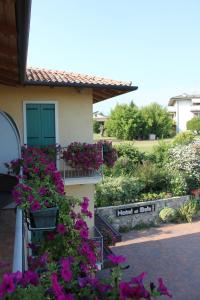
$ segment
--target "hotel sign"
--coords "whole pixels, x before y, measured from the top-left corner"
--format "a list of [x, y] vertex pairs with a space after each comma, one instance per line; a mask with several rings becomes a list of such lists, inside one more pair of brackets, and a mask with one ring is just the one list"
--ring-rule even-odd
[[116, 210], [116, 216], [118, 217], [125, 216], [134, 215], [142, 213], [147, 213], [155, 211], [155, 204], [150, 204], [152, 205], [146, 205], [130, 207], [125, 208]]

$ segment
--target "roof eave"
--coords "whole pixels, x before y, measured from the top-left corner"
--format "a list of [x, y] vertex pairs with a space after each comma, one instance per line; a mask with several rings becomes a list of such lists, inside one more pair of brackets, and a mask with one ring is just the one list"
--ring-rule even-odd
[[31, 8], [32, 0], [17, 0], [16, 3], [16, 23], [18, 35], [17, 37], [18, 53], [18, 57], [19, 75], [19, 79], [21, 84], [24, 84], [26, 73], [26, 66], [27, 60], [28, 48], [29, 34], [30, 26]]

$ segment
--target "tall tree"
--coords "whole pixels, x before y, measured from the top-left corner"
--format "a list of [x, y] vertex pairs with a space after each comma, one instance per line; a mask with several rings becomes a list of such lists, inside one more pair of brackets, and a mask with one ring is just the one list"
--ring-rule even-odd
[[110, 117], [106, 123], [106, 131], [109, 137], [110, 136], [114, 136], [120, 139], [129, 140], [131, 140], [136, 139], [142, 135], [142, 131], [144, 124], [142, 116], [140, 111], [137, 107], [132, 101], [129, 105], [125, 104], [121, 105], [117, 104], [115, 108], [111, 111]]
[[170, 116], [167, 110], [160, 105], [156, 103], [153, 103], [149, 105], [142, 108], [141, 109], [141, 113], [143, 117], [145, 124], [143, 131], [144, 137], [148, 138], [149, 134], [154, 134], [159, 138], [169, 137], [173, 127], [173, 121]]

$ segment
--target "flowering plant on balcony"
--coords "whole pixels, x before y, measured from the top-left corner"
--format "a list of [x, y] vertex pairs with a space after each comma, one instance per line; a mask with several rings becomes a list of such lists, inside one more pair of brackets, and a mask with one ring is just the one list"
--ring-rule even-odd
[[23, 183], [18, 183], [15, 187], [12, 192], [12, 195], [14, 199], [16, 204], [22, 209], [27, 211], [28, 210], [32, 211], [33, 212], [37, 211], [43, 208], [49, 208], [57, 206], [59, 202], [63, 200], [63, 195], [59, 194], [57, 190], [55, 185], [52, 184], [51, 178], [48, 174], [41, 182], [40, 178], [33, 180], [24, 180]]
[[102, 154], [102, 148], [100, 144], [91, 144], [76, 142], [70, 144], [67, 148], [67, 150], [63, 152], [63, 157], [66, 162], [70, 167], [86, 171], [97, 171], [103, 163]]
[[102, 140], [101, 139], [98, 143], [103, 149], [103, 162], [106, 166], [110, 168], [113, 167], [117, 159], [118, 158], [116, 149], [112, 147], [112, 141]]
[[38, 251], [38, 256], [33, 257], [29, 257], [29, 269], [25, 272], [7, 273], [3, 275], [3, 279], [0, 285], [0, 299], [6, 299], [15, 300], [28, 299], [29, 294], [31, 299], [40, 299], [73, 300], [89, 299], [94, 300], [101, 299], [114, 300], [143, 299], [152, 300], [164, 295], [170, 298], [172, 297], [170, 293], [164, 284], [162, 278], [158, 278], [158, 284], [150, 283], [148, 287], [143, 283], [147, 273], [142, 273], [138, 276], [132, 277], [130, 281], [122, 280], [122, 272], [126, 267], [124, 264], [126, 260], [124, 256], [109, 255], [109, 259], [113, 265], [112, 272], [105, 279], [100, 279], [93, 277], [97, 270], [95, 265], [97, 256], [94, 248], [89, 238], [89, 233], [87, 225], [85, 221], [85, 217], [92, 217], [89, 209], [89, 199], [84, 197], [80, 205], [80, 212], [75, 212], [73, 208], [78, 201], [68, 197], [67, 201], [61, 203], [61, 209], [62, 213], [59, 217], [59, 223], [55, 232], [48, 232], [44, 244], [38, 245], [30, 244], [30, 248]]

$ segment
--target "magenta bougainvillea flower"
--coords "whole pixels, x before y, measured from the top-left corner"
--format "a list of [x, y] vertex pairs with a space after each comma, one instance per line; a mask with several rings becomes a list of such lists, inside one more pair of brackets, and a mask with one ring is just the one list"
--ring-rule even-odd
[[41, 209], [41, 206], [39, 202], [38, 201], [34, 201], [32, 205], [31, 206], [31, 211], [33, 212], [37, 211]]
[[120, 255], [121, 256], [117, 256], [113, 254], [109, 254], [111, 255], [108, 255], [108, 258], [112, 263], [116, 264], [120, 264], [125, 262], [126, 260], [126, 258], [125, 257]]
[[62, 269], [61, 267], [61, 275], [63, 279], [67, 282], [71, 281], [72, 278], [71, 263], [69, 258], [65, 259], [63, 259], [61, 265]]
[[172, 296], [169, 292], [166, 286], [164, 285], [163, 280], [162, 278], [158, 278], [158, 281], [159, 285], [157, 290], [161, 295], [165, 295], [171, 298], [172, 298]]
[[58, 224], [57, 227], [57, 232], [62, 235], [64, 235], [66, 232], [66, 228], [64, 224]]

